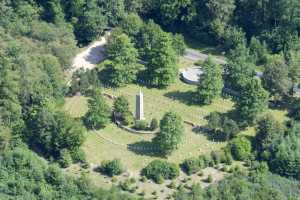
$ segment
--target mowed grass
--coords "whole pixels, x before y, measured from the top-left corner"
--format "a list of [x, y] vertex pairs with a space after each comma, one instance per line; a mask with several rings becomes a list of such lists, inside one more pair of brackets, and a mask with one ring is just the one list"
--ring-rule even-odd
[[182, 118], [184, 120], [190, 121], [197, 124], [202, 125], [206, 123], [205, 117], [211, 112], [215, 111], [222, 112], [226, 112], [232, 109], [233, 105], [232, 101], [225, 99], [220, 98], [216, 100], [210, 105], [206, 106], [201, 106], [190, 103], [193, 96], [192, 92], [196, 90], [196, 87], [182, 83], [179, 79], [169, 87], [165, 89], [148, 88], [135, 85], [129, 85], [125, 87], [121, 88], [117, 90], [109, 89], [105, 89], [104, 91], [115, 96], [123, 95], [129, 100], [132, 112], [135, 112], [135, 106], [136, 96], [141, 88], [144, 95], [144, 110], [146, 119], [150, 121], [153, 117], [154, 118], [160, 119], [166, 112], [170, 111], [174, 111], [178, 113]]
[[[133, 84], [117, 89], [106, 88], [102, 90], [109, 94], [116, 96], [124, 95], [129, 100], [131, 112], [135, 113], [135, 105], [136, 95], [142, 90], [144, 97], [144, 110], [146, 119], [149, 123], [152, 118], [161, 119], [166, 112], [170, 111], [174, 111], [180, 115], [182, 119], [196, 124], [202, 126], [207, 124], [206, 118], [210, 113], [215, 111], [225, 113], [233, 109], [234, 103], [229, 99], [220, 98], [214, 101], [211, 105], [203, 106], [196, 105], [192, 103], [193, 91], [196, 91], [196, 86], [189, 85], [182, 82], [178, 78], [175, 83], [171, 84], [168, 88], [163, 89], [149, 88]], [[132, 144], [136, 144], [143, 141], [149, 143], [155, 135], [140, 135], [129, 133], [119, 128], [112, 123], [103, 129], [98, 131], [89, 131], [87, 135], [87, 139], [83, 146], [89, 162], [95, 164], [100, 164], [102, 160], [107, 160], [115, 158], [121, 159], [128, 170], [137, 172], [145, 166], [152, 160], [158, 158], [149, 155], [132, 151], [128, 149], [128, 145]], [[217, 150], [225, 146], [227, 142], [216, 142], [209, 139], [202, 133], [197, 133], [193, 131], [191, 126], [185, 124], [185, 129], [183, 141], [178, 150], [174, 151], [167, 159], [172, 162], [179, 163], [188, 157], [197, 156], [209, 153], [213, 150]], [[87, 97], [75, 96], [70, 98], [66, 98], [64, 109], [70, 113], [73, 117], [78, 118], [84, 115], [87, 110]], [[278, 121], [286, 121], [286, 112], [275, 110], [268, 111], [273, 114]], [[194, 63], [181, 57], [180, 64], [181, 68], [188, 67]], [[243, 134], [252, 136], [256, 133], [253, 126], [242, 132]], [[107, 99], [110, 106], [113, 100]], [[144, 146], [141, 142], [140, 146]]]
[[[201, 125], [206, 125], [205, 117], [212, 111], [226, 112], [232, 109], [233, 104], [230, 100], [220, 99], [216, 100], [212, 105], [207, 106], [189, 105], [190, 92], [197, 88], [183, 83], [179, 79], [174, 84], [163, 90], [156, 89], [142, 88], [136, 85], [131, 85], [117, 90], [109, 89], [105, 89], [105, 92], [116, 96], [123, 95], [127, 97], [130, 103], [131, 111], [134, 112], [136, 94], [142, 89], [144, 96], [145, 116], [148, 121], [155, 117], [160, 120], [165, 113], [169, 111], [175, 111], [185, 120]], [[128, 149], [128, 145], [144, 141], [150, 141], [155, 135], [141, 135], [129, 133], [119, 128], [115, 124], [110, 124], [105, 128], [95, 132], [89, 130], [87, 139], [83, 146], [86, 153], [88, 161], [95, 164], [100, 164], [103, 160], [119, 158], [130, 171], [138, 171], [148, 164], [152, 160], [158, 158], [152, 156], [134, 152]], [[178, 150], [174, 152], [167, 159], [172, 162], [179, 163], [186, 158], [203, 154], [209, 153], [213, 150], [219, 149], [225, 146], [226, 142], [215, 142], [210, 140], [203, 134], [194, 132], [191, 126], [185, 124], [185, 129], [183, 141]], [[83, 116], [87, 109], [87, 98], [78, 96], [66, 99], [65, 110], [69, 111], [72, 116], [77, 118]], [[111, 100], [107, 99], [110, 105], [112, 104]]]

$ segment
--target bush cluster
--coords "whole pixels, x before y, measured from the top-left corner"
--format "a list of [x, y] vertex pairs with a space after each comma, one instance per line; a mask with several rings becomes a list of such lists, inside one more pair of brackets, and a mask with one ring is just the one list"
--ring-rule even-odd
[[236, 138], [229, 143], [229, 147], [231, 151], [231, 153], [234, 159], [242, 161], [248, 159], [251, 155], [252, 148], [251, 146], [251, 142], [245, 137], [240, 137]]
[[161, 183], [166, 179], [173, 179], [179, 176], [179, 168], [176, 164], [170, 163], [166, 161], [160, 160], [154, 160], [145, 167], [142, 171], [142, 175], [143, 175], [149, 179], [151, 179], [155, 182], [157, 183]]
[[138, 120], [136, 121], [135, 122], [134, 129], [139, 130], [148, 130], [149, 129], [148, 124], [148, 122], [144, 120]]
[[111, 177], [116, 175], [120, 175], [124, 170], [124, 169], [120, 160], [118, 159], [113, 159], [115, 160], [108, 161], [104, 161], [102, 162], [100, 167], [99, 170], [102, 173]]
[[220, 163], [224, 163], [230, 165], [232, 162], [232, 158], [230, 153], [229, 152], [221, 151], [214, 151], [210, 154], [212, 155], [202, 155], [198, 157], [189, 158], [183, 161], [184, 162], [180, 165], [182, 169], [185, 173], [189, 175], [197, 173], [202, 169], [209, 167], [212, 167]]

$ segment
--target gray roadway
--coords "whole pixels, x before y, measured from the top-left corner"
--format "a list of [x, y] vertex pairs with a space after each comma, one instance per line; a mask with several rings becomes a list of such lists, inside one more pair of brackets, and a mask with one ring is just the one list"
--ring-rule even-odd
[[[186, 51], [184, 57], [184, 58], [194, 61], [199, 61], [197, 60], [205, 61], [208, 57], [208, 55], [200, 52], [198, 50], [190, 49], [186, 49]], [[226, 64], [226, 61], [223, 59], [218, 58], [214, 57], [215, 61], [219, 64]]]

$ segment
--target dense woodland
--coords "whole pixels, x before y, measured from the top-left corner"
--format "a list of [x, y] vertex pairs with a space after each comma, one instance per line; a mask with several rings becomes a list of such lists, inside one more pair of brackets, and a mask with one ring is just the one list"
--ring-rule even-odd
[[[235, 159], [249, 162], [249, 172], [237, 171], [233, 175], [216, 185], [203, 189], [196, 184], [190, 193], [180, 188], [173, 198], [178, 200], [197, 199], [245, 199], [249, 200], [284, 199], [291, 200], [300, 197], [300, 101], [293, 97], [293, 87], [298, 86], [300, 78], [300, 0], [294, 0], [114, 0], [0, 0], [0, 199], [137, 199], [120, 193], [115, 187], [110, 191], [105, 191], [92, 185], [84, 177], [74, 178], [64, 173], [60, 167], [66, 167], [73, 163], [86, 163], [84, 153], [80, 147], [85, 139], [86, 129], [104, 127], [111, 120], [111, 111], [98, 90], [102, 86], [121, 87], [132, 82], [158, 88], [168, 87], [178, 75], [178, 57], [184, 54], [185, 43], [213, 45], [222, 51], [229, 60], [223, 69], [209, 58], [204, 64], [205, 76], [195, 92], [195, 100], [199, 105], [208, 104], [221, 95], [223, 86], [230, 88], [239, 94], [235, 100], [235, 112], [228, 116], [213, 112], [209, 117], [209, 127], [215, 134], [224, 135], [229, 143], [224, 151]], [[107, 60], [94, 70], [74, 73], [70, 88], [65, 77], [66, 71], [70, 68], [72, 59], [80, 47], [90, 43], [113, 28], [107, 47]], [[161, 131], [153, 141], [158, 143], [163, 154], [169, 154], [180, 141], [182, 128], [180, 116], [170, 112], [163, 117], [160, 124]], [[65, 97], [79, 91], [89, 96], [89, 111], [83, 119], [74, 119], [60, 109]], [[259, 115], [269, 107], [285, 108], [289, 110], [290, 120], [286, 123], [280, 123], [270, 116]], [[124, 121], [129, 124], [133, 120], [126, 101], [120, 97], [114, 109], [121, 113]], [[248, 125], [255, 125], [257, 134], [254, 138], [237, 137], [239, 131]], [[257, 69], [264, 72], [261, 80], [255, 76]], [[176, 131], [168, 142], [170, 127]], [[154, 130], [158, 125], [154, 121]]]

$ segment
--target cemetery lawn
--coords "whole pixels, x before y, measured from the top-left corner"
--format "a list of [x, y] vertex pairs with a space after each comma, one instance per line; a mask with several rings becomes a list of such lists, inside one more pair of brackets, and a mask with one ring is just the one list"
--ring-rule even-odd
[[[126, 96], [130, 102], [131, 110], [134, 114], [135, 102], [135, 96], [141, 88], [144, 94], [144, 108], [146, 120], [150, 121], [153, 118], [161, 119], [165, 112], [172, 110], [177, 112], [181, 116], [183, 120], [189, 121], [202, 126], [207, 124], [205, 117], [214, 111], [223, 112], [227, 112], [233, 109], [233, 102], [229, 99], [225, 99], [221, 98], [215, 101], [210, 105], [206, 106], [202, 106], [190, 104], [191, 91], [195, 91], [196, 87], [182, 83], [179, 79], [173, 84], [167, 88], [162, 90], [131, 85], [116, 90], [110, 89], [104, 89], [104, 92], [117, 96], [122, 95]], [[90, 163], [98, 165], [104, 160], [109, 160], [115, 158], [121, 159], [128, 170], [135, 172], [139, 171], [151, 161], [159, 157], [150, 155], [151, 151], [147, 150], [151, 140], [154, 135], [141, 135], [129, 133], [117, 127], [115, 124], [111, 123], [105, 128], [101, 130], [88, 132], [86, 141], [83, 146], [83, 148], [87, 155], [87, 158]], [[168, 158], [169, 161], [179, 164], [185, 159], [191, 157], [209, 153], [213, 150], [217, 150], [225, 146], [227, 142], [217, 142], [210, 140], [205, 134], [193, 131], [191, 126], [185, 124], [185, 129], [183, 142], [178, 150], [174, 151]], [[74, 118], [82, 117], [87, 110], [87, 97], [75, 96], [70, 98], [66, 98], [64, 109], [70, 113]], [[275, 110], [270, 110], [278, 120], [283, 121], [286, 119], [286, 112]], [[253, 136], [255, 132], [253, 127], [244, 131], [243, 134]], [[138, 150], [135, 151], [128, 149], [128, 145], [134, 145]], [[113, 101], [107, 98], [107, 101], [111, 106]]]

